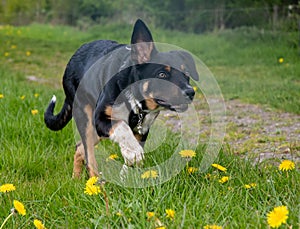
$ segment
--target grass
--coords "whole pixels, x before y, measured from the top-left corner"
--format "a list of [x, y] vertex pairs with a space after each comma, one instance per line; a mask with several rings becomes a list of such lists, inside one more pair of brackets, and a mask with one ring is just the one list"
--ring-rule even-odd
[[[177, 176], [162, 184], [144, 188], [126, 188], [110, 183], [104, 184], [109, 206], [108, 214], [103, 194], [92, 196], [84, 194], [86, 176], [78, 180], [71, 179], [74, 148], [75, 143], [71, 124], [59, 132], [52, 132], [45, 128], [43, 121], [43, 112], [52, 94], [56, 94], [60, 108], [63, 95], [60, 83], [65, 64], [75, 50], [81, 43], [101, 37], [119, 40], [127, 44], [131, 28], [128, 26], [111, 28], [106, 26], [96, 28], [92, 31], [84, 32], [66, 27], [55, 27], [44, 25], [33, 25], [26, 27], [0, 27], [0, 92], [4, 97], [0, 99], [0, 109], [1, 115], [0, 130], [0, 184], [13, 183], [17, 190], [9, 193], [1, 193], [0, 225], [9, 214], [13, 200], [17, 199], [25, 205], [28, 213], [24, 216], [15, 216], [7, 222], [4, 228], [33, 228], [33, 218], [41, 219], [47, 228], [156, 228], [155, 219], [147, 219], [147, 212], [154, 212], [159, 221], [168, 228], [200, 228], [208, 224], [216, 224], [228, 228], [267, 228], [267, 215], [275, 206], [284, 205], [290, 210], [287, 224], [296, 228], [300, 224], [299, 163], [295, 169], [287, 172], [278, 171], [279, 160], [273, 160], [255, 165], [232, 154], [229, 146], [224, 146], [215, 162], [226, 167], [228, 172], [220, 172], [212, 167], [204, 173], [197, 171], [191, 175], [184, 169]], [[226, 99], [238, 98], [245, 101], [264, 104], [274, 108], [300, 114], [299, 87], [300, 74], [297, 49], [292, 45], [294, 34], [276, 34], [252, 30], [241, 29], [216, 34], [190, 35], [169, 31], [155, 30], [154, 37], [161, 42], [167, 42], [186, 48], [201, 58], [210, 68], [217, 79]], [[168, 141], [153, 152], [147, 163], [168, 159], [178, 143], [175, 133], [168, 133]], [[205, 145], [199, 145], [196, 150], [197, 155], [186, 166], [198, 167], [205, 151]], [[106, 141], [105, 146], [120, 156], [118, 148]], [[166, 209], [172, 209], [176, 212], [173, 220], [166, 216]], [[45, 80], [36, 82], [29, 81], [25, 78], [30, 75]], [[256, 188], [246, 189], [243, 185], [256, 182]], [[229, 181], [223, 184], [218, 181], [223, 176], [229, 176]], [[279, 55], [285, 59], [283, 65], [277, 62]], [[34, 109], [39, 111], [35, 116], [30, 112]]]

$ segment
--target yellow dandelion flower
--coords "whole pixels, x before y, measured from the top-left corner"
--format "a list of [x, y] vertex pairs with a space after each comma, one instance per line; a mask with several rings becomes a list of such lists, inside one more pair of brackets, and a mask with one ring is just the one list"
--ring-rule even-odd
[[277, 206], [279, 207], [275, 207], [272, 211], [267, 214], [267, 221], [270, 227], [275, 228], [276, 228], [282, 225], [283, 224], [285, 224], [288, 217], [289, 212], [286, 206]]
[[223, 172], [226, 172], [227, 170], [228, 169], [218, 164], [212, 164], [211, 166], [218, 169], [219, 170]]
[[16, 49], [18, 47], [15, 45], [11, 45], [11, 49]]
[[4, 193], [7, 192], [15, 191], [16, 189], [16, 187], [12, 184], [4, 184], [0, 186], [0, 192]]
[[250, 185], [253, 189], [254, 188], [258, 185], [255, 183], [250, 183]]
[[279, 168], [281, 171], [285, 171], [292, 170], [295, 168], [295, 163], [289, 160], [283, 160], [279, 166]]
[[96, 195], [102, 192], [101, 191], [101, 190], [99, 186], [95, 185], [86, 185], [84, 192], [85, 194], [92, 195]]
[[220, 180], [219, 178], [219, 181], [221, 184], [226, 183], [229, 179], [229, 177], [227, 176], [223, 176], [223, 178], [222, 176]]
[[278, 58], [278, 63], [282, 64], [284, 62], [284, 58], [283, 57], [279, 57], [281, 58]]
[[98, 180], [98, 177], [94, 177], [96, 176], [89, 178], [87, 182], [86, 181], [86, 186], [84, 192], [85, 194], [92, 195], [96, 195], [100, 193], [101, 193], [101, 189], [100, 188], [97, 184]]
[[26, 96], [24, 95], [23, 95], [19, 97], [21, 98], [19, 99], [24, 100]]
[[119, 217], [123, 216], [123, 215], [120, 211], [115, 214]]
[[248, 184], [246, 184], [243, 186], [247, 189], [250, 189], [252, 187]]
[[147, 212], [146, 214], [148, 219], [150, 219], [154, 217], [155, 215], [155, 213], [153, 212]]
[[153, 170], [149, 170], [149, 171], [144, 172], [141, 176], [142, 179], [151, 178], [157, 178], [158, 176], [158, 175], [157, 171]]
[[7, 57], [11, 54], [9, 52], [5, 52], [4, 55], [6, 57]]
[[36, 92], [34, 95], [35, 98], [38, 98], [39, 96], [38, 92], [37, 94]]
[[94, 176], [92, 177], [91, 177], [87, 180], [86, 185], [95, 185], [98, 181], [98, 177]]
[[256, 187], [256, 183], [249, 183], [251, 184], [246, 184], [245, 183], [244, 188], [248, 189], [255, 188]]
[[0, 94], [0, 99], [4, 98], [4, 95], [2, 94]]
[[157, 226], [159, 227], [155, 227], [155, 229], [166, 229], [166, 227], [164, 226]]
[[23, 204], [20, 202], [16, 200], [14, 200], [13, 203], [14, 206], [14, 210], [21, 215], [24, 215], [22, 216], [26, 215], [26, 210]]
[[212, 225], [207, 225], [202, 228], [206, 229], [222, 229], [222, 226], [219, 226], [214, 224]]
[[113, 160], [114, 160], [118, 158], [118, 155], [116, 154], [111, 154], [107, 159], [106, 157], [106, 161]]
[[194, 86], [193, 89], [195, 92], [198, 90], [198, 87]]
[[167, 209], [165, 210], [167, 218], [174, 219], [175, 215], [175, 211], [172, 209]]
[[26, 51], [25, 55], [26, 53], [26, 56], [30, 56], [31, 54], [31, 52], [30, 51]]
[[182, 156], [180, 157], [187, 158], [191, 158], [196, 156], [196, 152], [192, 150], [183, 150], [178, 153]]
[[198, 168], [192, 167], [188, 167], [187, 170], [188, 173], [191, 174], [192, 174], [198, 171]]
[[32, 109], [31, 112], [32, 115], [34, 115], [38, 114], [38, 110], [36, 109]]
[[38, 219], [34, 219], [34, 223], [33, 221], [35, 227], [38, 229], [46, 229], [46, 228], [43, 223], [39, 220]]

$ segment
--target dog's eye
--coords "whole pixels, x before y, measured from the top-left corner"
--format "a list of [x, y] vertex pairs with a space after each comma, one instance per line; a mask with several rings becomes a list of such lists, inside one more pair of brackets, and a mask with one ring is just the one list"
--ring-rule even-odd
[[158, 74], [159, 78], [166, 78], [167, 76], [167, 74], [165, 72], [161, 72]]

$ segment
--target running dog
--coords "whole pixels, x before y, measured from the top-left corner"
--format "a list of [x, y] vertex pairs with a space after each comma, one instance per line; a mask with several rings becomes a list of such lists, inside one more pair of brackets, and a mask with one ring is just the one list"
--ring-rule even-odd
[[190, 77], [197, 81], [199, 77], [192, 56], [186, 52], [180, 51], [159, 52], [146, 25], [139, 18], [134, 26], [130, 45], [119, 44], [115, 41], [105, 40], [100, 40], [85, 44], [78, 49], [68, 62], [63, 77], [63, 86], [65, 94], [64, 104], [60, 112], [54, 116], [54, 110], [57, 98], [53, 96], [44, 114], [44, 120], [47, 127], [54, 131], [62, 130], [73, 117], [82, 140], [77, 144], [74, 159], [73, 177], [79, 177], [85, 162], [90, 177], [99, 175], [93, 147], [103, 138], [108, 138], [119, 144], [126, 166], [140, 165], [144, 157], [143, 147], [152, 124], [161, 110], [166, 109], [178, 112], [184, 112], [193, 99], [196, 92], [190, 84]]

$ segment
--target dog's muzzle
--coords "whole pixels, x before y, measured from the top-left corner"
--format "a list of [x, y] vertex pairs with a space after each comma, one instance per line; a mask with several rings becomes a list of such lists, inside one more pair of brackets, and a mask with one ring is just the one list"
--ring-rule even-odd
[[181, 91], [182, 93], [182, 95], [172, 102], [161, 99], [156, 99], [156, 102], [161, 106], [172, 111], [181, 112], [183, 112], [187, 110], [188, 108], [188, 104], [191, 104], [194, 98], [195, 94], [195, 92], [193, 88], [191, 87], [189, 87]]
[[191, 101], [189, 102], [190, 104], [193, 100], [195, 95], [195, 92], [193, 88], [191, 87], [186, 88], [188, 89], [183, 90], [183, 94], [188, 101]]

